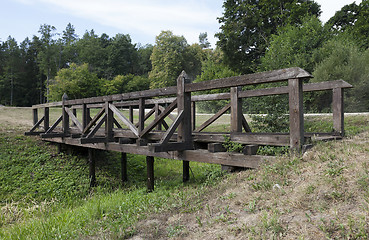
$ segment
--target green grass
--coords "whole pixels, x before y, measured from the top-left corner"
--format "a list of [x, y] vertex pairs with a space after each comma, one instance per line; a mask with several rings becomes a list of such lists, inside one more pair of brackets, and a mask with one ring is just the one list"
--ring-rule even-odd
[[143, 218], [148, 214], [177, 208], [189, 212], [194, 211], [200, 207], [200, 203], [192, 198], [202, 194], [202, 189], [210, 184], [214, 184], [224, 175], [220, 170], [220, 166], [200, 163], [191, 163], [191, 179], [187, 184], [182, 184], [182, 162], [173, 160], [161, 159], [155, 159], [155, 191], [147, 194], [146, 187], [146, 162], [144, 156], [128, 155], [128, 168], [129, 182], [123, 185], [120, 180], [120, 154], [113, 152], [99, 152], [96, 171], [98, 187], [94, 188], [89, 187], [87, 158], [83, 155], [77, 155], [57, 154], [55, 146], [43, 142], [36, 138], [23, 136], [21, 132], [14, 132], [0, 131], [0, 205], [2, 209], [0, 217], [0, 239], [77, 239], [81, 237], [105, 236], [109, 238], [122, 238], [135, 232], [134, 223]]

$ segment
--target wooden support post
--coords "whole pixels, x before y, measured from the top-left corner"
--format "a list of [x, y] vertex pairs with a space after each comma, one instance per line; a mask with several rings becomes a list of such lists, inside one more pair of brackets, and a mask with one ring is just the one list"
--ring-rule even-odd
[[[178, 133], [177, 142], [184, 142], [185, 144], [193, 147], [192, 136], [192, 132], [191, 109], [191, 92], [185, 92], [185, 87], [186, 83], [190, 83], [190, 79], [188, 78], [186, 73], [183, 71], [177, 79], [177, 105], [178, 113], [183, 112], [183, 118], [181, 122], [178, 127]], [[184, 182], [188, 181], [190, 176], [189, 173], [189, 161], [183, 161], [183, 180]], [[180, 155], [183, 153], [179, 150], [178, 154]]]
[[133, 125], [134, 123], [134, 117], [133, 110], [133, 106], [129, 106], [129, 122], [130, 120]]
[[189, 161], [183, 161], [183, 182], [185, 182], [189, 181], [190, 177], [190, 172]]
[[333, 91], [332, 109], [333, 115], [333, 128], [335, 132], [342, 136], [344, 136], [344, 90], [341, 88], [334, 88]]
[[[158, 118], [159, 114], [160, 114], [160, 110], [159, 105], [158, 103], [155, 103], [155, 119]], [[160, 130], [158, 131], [162, 130], [162, 126], [161, 122], [159, 122], [156, 128], [156, 130]]]
[[147, 169], [147, 188], [148, 192], [152, 192], [154, 189], [154, 158], [155, 157], [149, 156], [146, 157]]
[[39, 109], [35, 108], [33, 110], [33, 125], [36, 125], [38, 121], [38, 110]]
[[49, 107], [45, 107], [44, 110], [44, 127], [45, 133], [49, 128]]
[[[77, 109], [72, 109], [73, 116], [74, 115], [77, 119]], [[77, 126], [76, 125], [73, 121], [73, 126]]]
[[231, 90], [231, 132], [242, 132], [242, 100], [239, 96], [240, 87], [232, 87]]
[[128, 181], [127, 166], [127, 154], [123, 152], [121, 154], [121, 174], [122, 182], [126, 182]]
[[194, 131], [196, 128], [196, 102], [191, 102], [191, 118], [192, 130]]
[[144, 130], [145, 114], [145, 100], [144, 98], [140, 98], [139, 101], [139, 123], [138, 127], [139, 133], [141, 133], [143, 129]]
[[291, 150], [296, 153], [300, 153], [304, 142], [304, 126], [303, 103], [303, 84], [302, 79], [288, 79], [289, 97], [289, 109], [290, 131], [290, 144]]
[[88, 148], [88, 153], [89, 167], [89, 171], [90, 187], [92, 187], [96, 186], [96, 180], [95, 169], [96, 165], [95, 158], [95, 150], [91, 148]]
[[69, 116], [65, 109], [65, 107], [68, 107], [65, 105], [65, 101], [69, 100], [68, 99], [68, 97], [66, 93], [65, 92], [62, 98], [62, 126], [64, 134], [67, 134], [69, 130]]
[[113, 138], [113, 128], [114, 122], [113, 117], [113, 112], [109, 107], [109, 102], [105, 102], [105, 111], [106, 115], [105, 130], [105, 136], [107, 140], [107, 141], [111, 141]]
[[91, 109], [87, 108], [87, 104], [83, 104], [82, 107], [82, 125], [84, 130], [87, 126], [90, 120], [89, 117], [90, 119], [90, 110]]

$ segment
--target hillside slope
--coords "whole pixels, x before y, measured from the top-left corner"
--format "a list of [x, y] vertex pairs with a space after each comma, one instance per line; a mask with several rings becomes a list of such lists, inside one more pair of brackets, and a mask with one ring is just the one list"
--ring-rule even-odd
[[281, 157], [276, 163], [267, 163], [257, 170], [249, 170], [232, 174], [220, 184], [210, 189], [208, 193], [200, 198], [195, 197], [187, 203], [187, 207], [151, 216], [139, 223], [136, 227], [137, 234], [131, 239], [165, 239], [172, 237], [179, 239], [326, 239], [369, 239], [369, 132], [365, 132], [355, 136], [336, 142], [320, 143], [300, 158]]

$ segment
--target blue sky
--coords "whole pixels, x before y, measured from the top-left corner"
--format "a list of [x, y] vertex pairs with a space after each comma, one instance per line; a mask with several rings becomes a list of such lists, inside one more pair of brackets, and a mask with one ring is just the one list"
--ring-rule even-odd
[[[184, 36], [190, 44], [198, 41], [198, 37], [201, 32], [207, 32], [209, 40], [214, 48], [216, 41], [214, 34], [219, 31], [218, 17], [222, 16], [222, 8], [223, 0], [1, 0], [0, 17], [0, 41], [6, 41], [9, 35], [13, 36], [19, 43], [27, 37], [38, 35], [38, 30], [41, 24], [48, 24], [56, 27], [58, 34], [62, 32], [68, 23], [74, 25], [77, 35], [82, 36], [86, 30], [94, 29], [98, 35], [105, 33], [112, 37], [117, 33], [130, 34], [133, 43], [154, 44], [156, 36], [163, 30], [172, 30], [174, 34]], [[353, 0], [318, 0], [323, 12], [321, 17], [322, 21], [326, 21], [345, 5], [353, 2]], [[362, 1], [356, 1], [357, 5]]]

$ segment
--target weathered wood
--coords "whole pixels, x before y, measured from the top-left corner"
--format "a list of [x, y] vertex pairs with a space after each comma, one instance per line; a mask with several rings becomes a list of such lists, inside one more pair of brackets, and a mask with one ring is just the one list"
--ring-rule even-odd
[[242, 99], [238, 97], [240, 96], [237, 94], [239, 94], [240, 88], [236, 87], [232, 87], [231, 90], [231, 103], [230, 101], [231, 109], [231, 132], [242, 132]]
[[[151, 116], [155, 113], [155, 108], [151, 109], [148, 113], [146, 113], [144, 117], [144, 121], [145, 121]], [[137, 123], [133, 126], [138, 127], [139, 127], [139, 123]]]
[[109, 107], [120, 120], [138, 137], [139, 135], [138, 129], [132, 123], [132, 122], [127, 119], [113, 104], [109, 104]]
[[189, 161], [183, 161], [182, 166], [183, 164], [182, 170], [183, 168], [183, 182], [185, 182], [189, 181], [190, 177], [190, 170]]
[[86, 137], [87, 138], [92, 138], [95, 134], [106, 121], [106, 113], [97, 123], [95, 127], [93, 127]]
[[133, 123], [134, 123], [134, 116], [133, 111], [133, 109], [134, 111], [133, 106], [129, 106], [129, 121]]
[[140, 98], [139, 101], [139, 113], [138, 128], [138, 132], [141, 136], [141, 132], [144, 130], [145, 126], [144, 127], [145, 121], [145, 100], [144, 98]]
[[40, 126], [40, 125], [44, 120], [44, 115], [41, 119], [36, 122], [29, 132], [33, 132], [36, 128]]
[[184, 110], [180, 111], [176, 119], [175, 120], [166, 132], [163, 137], [160, 141], [159, 144], [167, 144], [175, 131], [178, 127], [182, 121], [184, 117]]
[[82, 132], [83, 132], [83, 128], [82, 124], [81, 124], [73, 113], [68, 107], [64, 107], [64, 109], [69, 116], [69, 117], [78, 129]]
[[64, 116], [60, 116], [51, 127], [47, 129], [45, 133], [47, 134], [52, 132], [62, 120], [62, 117]]
[[62, 132], [63, 133], [46, 133], [40, 134], [40, 137], [43, 138], [51, 138], [60, 137], [60, 138], [69, 136], [69, 134], [66, 134]]
[[160, 114], [153, 122], [151, 122], [140, 134], [141, 139], [143, 137], [149, 132], [161, 121], [167, 116], [171, 113], [170, 112], [174, 110], [174, 109], [177, 105], [177, 100], [175, 100], [166, 108]]
[[109, 107], [113, 105], [108, 102], [106, 102], [105, 105], [106, 120], [105, 123], [105, 136], [109, 142], [110, 141], [111, 141], [113, 137], [113, 132], [114, 118], [112, 109]]
[[342, 88], [334, 88], [333, 91], [332, 109], [333, 115], [333, 127], [334, 131], [338, 133], [339, 135], [344, 136], [344, 92]]
[[259, 147], [258, 145], [248, 145], [244, 146], [242, 153], [243, 151], [243, 154], [248, 155], [256, 155]]
[[[172, 114], [170, 114], [172, 113], [168, 114], [167, 118], [168, 117], [173, 121], [174, 121], [176, 117]], [[159, 109], [161, 112], [165, 111], [165, 108], [164, 107], [159, 105]], [[177, 99], [173, 100], [176, 101], [177, 101]]]
[[192, 130], [195, 131], [196, 127], [196, 104], [193, 100], [191, 103], [191, 120]]
[[95, 170], [96, 166], [95, 151], [94, 149], [89, 148], [88, 151], [89, 167], [89, 171], [90, 187], [95, 187], [96, 185], [96, 177]]
[[49, 107], [45, 107], [44, 110], [44, 130], [46, 131], [49, 127]]
[[247, 121], [246, 120], [246, 119], [243, 114], [241, 114], [242, 116], [242, 120], [241, 118], [242, 122], [242, 127], [244, 128], [245, 132], [252, 132], [252, 131]]
[[149, 156], [146, 157], [147, 169], [147, 190], [150, 192], [154, 191], [154, 157], [150, 156]]
[[68, 97], [64, 92], [64, 94], [62, 98], [62, 125], [63, 131], [66, 135], [68, 133], [69, 129], [69, 116], [65, 110], [66, 104]]
[[82, 125], [84, 130], [87, 126], [89, 122], [90, 110], [91, 109], [87, 108], [87, 104], [83, 104], [82, 107]]
[[212, 153], [219, 152], [226, 152], [226, 149], [222, 143], [209, 143], [208, 146], [208, 151]]
[[33, 108], [33, 125], [36, 125], [38, 121], [38, 109], [37, 108]]
[[127, 154], [123, 152], [122, 154], [121, 152], [121, 176], [122, 182], [126, 182], [128, 181], [127, 166]]
[[94, 117], [88, 124], [84, 129], [83, 132], [83, 134], [85, 134], [95, 125], [97, 121], [105, 112], [105, 108], [102, 108]]
[[106, 140], [105, 136], [101, 137], [96, 137], [96, 136], [92, 138], [80, 138], [80, 143], [83, 144], [98, 143], [103, 143], [107, 142], [107, 138]]
[[[155, 113], [155, 118], [156, 118], [160, 115], [160, 111], [159, 104], [157, 103], [155, 103], [155, 109], [154, 107]], [[160, 121], [157, 125], [156, 130], [162, 130], [162, 125]]]
[[227, 111], [231, 108], [231, 103], [229, 103], [225, 106], [214, 115], [206, 121], [200, 126], [193, 131], [197, 132], [201, 132], [203, 130], [218, 119]]
[[183, 118], [178, 127], [178, 142], [185, 142], [189, 143], [192, 142], [192, 135], [191, 112], [191, 93], [189, 92], [185, 92], [186, 88], [189, 83], [190, 79], [189, 81], [188, 77], [184, 70], [177, 79], [177, 103], [178, 113], [182, 112]]
[[300, 152], [303, 144], [304, 144], [304, 128], [303, 105], [303, 98], [302, 83], [302, 79], [288, 79], [289, 95], [289, 108], [290, 130], [290, 148], [296, 152]]
[[41, 134], [45, 132], [43, 131], [33, 131], [31, 132], [26, 132], [24, 133], [26, 137], [27, 136], [36, 136]]
[[154, 152], [161, 152], [176, 151], [193, 150], [193, 145], [188, 143], [182, 142], [169, 142], [171, 143], [164, 144], [154, 143], [156, 144], [151, 144], [149, 145], [149, 149]]
[[117, 120], [113, 117], [114, 125], [118, 128], [123, 128]]
[[189, 84], [186, 88], [186, 92], [202, 91], [207, 90], [222, 88], [234, 87], [241, 86], [257, 84], [265, 83], [269, 83], [282, 81], [294, 78], [299, 79], [306, 78], [310, 78], [312, 77], [309, 73], [304, 70], [300, 68], [294, 67], [296, 68], [290, 68], [271, 71], [267, 72], [257, 73], [245, 75], [226, 78], [201, 82]]

